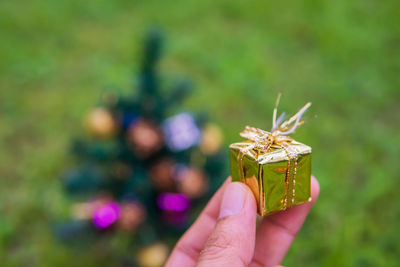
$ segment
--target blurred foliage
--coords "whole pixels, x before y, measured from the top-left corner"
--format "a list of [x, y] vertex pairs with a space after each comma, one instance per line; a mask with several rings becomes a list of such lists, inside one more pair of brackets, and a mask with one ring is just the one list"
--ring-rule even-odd
[[132, 70], [137, 70], [140, 41], [148, 26], [159, 25], [164, 29], [169, 40], [162, 68], [167, 74], [184, 73], [192, 77], [198, 88], [185, 104], [186, 109], [207, 110], [224, 129], [228, 143], [239, 140], [238, 132], [247, 124], [266, 129], [270, 127], [273, 104], [279, 90], [283, 93], [280, 109], [292, 113], [308, 100], [314, 103], [308, 115], [317, 114], [317, 118], [311, 120], [294, 135], [296, 139], [313, 147], [313, 171], [321, 183], [321, 195], [283, 264], [290, 266], [397, 266], [400, 262], [400, 227], [399, 165], [400, 151], [400, 6], [397, 0], [337, 1], [209, 1], [74, 1], [29, 1], [18, 0], [0, 2], [0, 259], [2, 266], [103, 266], [107, 263], [115, 265], [120, 262], [115, 256], [127, 241], [123, 236], [110, 238], [89, 246], [67, 246], [54, 239], [51, 228], [56, 220], [67, 218], [70, 201], [61, 188], [59, 173], [68, 163], [68, 146], [72, 137], [81, 133], [81, 117], [99, 101], [102, 93], [110, 91], [126, 93], [130, 87]]

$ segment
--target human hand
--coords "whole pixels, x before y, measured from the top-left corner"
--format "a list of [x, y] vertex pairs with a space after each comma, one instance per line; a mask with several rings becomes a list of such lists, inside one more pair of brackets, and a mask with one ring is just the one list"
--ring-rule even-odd
[[311, 207], [319, 195], [319, 185], [315, 177], [311, 177], [311, 189], [312, 201], [291, 208], [287, 210], [264, 217], [256, 230], [256, 219], [257, 215], [256, 202], [250, 189], [242, 183], [232, 182], [229, 177], [212, 198], [194, 223], [181, 238], [176, 245], [166, 264], [167, 267], [206, 266], [227, 266], [231, 267], [238, 266], [274, 266], [280, 264], [301, 227]]

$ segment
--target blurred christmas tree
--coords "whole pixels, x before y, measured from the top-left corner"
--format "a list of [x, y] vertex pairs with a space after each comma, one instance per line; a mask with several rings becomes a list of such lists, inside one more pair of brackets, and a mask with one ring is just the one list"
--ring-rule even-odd
[[132, 247], [142, 248], [136, 256], [139, 265], [156, 265], [163, 262], [168, 252], [167, 246], [173, 244], [190, 224], [204, 204], [222, 181], [224, 169], [224, 156], [221, 151], [222, 139], [221, 131], [215, 124], [207, 123], [203, 116], [197, 117], [189, 113], [181, 113], [167, 118], [170, 109], [177, 106], [191, 88], [188, 82], [177, 83], [171, 90], [161, 90], [160, 78], [157, 72], [157, 64], [161, 55], [162, 43], [160, 32], [151, 32], [146, 38], [137, 94], [135, 97], [126, 97], [106, 96], [104, 103], [90, 112], [87, 117], [86, 124], [91, 137], [74, 142], [73, 151], [77, 161], [75, 169], [67, 171], [63, 180], [67, 192], [74, 197], [84, 201], [73, 205], [72, 212], [75, 221], [58, 228], [59, 237], [68, 238], [81, 235], [80, 231], [100, 234], [124, 231], [132, 235]]

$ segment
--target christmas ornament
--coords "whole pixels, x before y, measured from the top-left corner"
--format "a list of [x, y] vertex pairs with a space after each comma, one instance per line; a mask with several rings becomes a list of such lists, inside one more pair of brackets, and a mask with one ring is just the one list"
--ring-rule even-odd
[[204, 127], [200, 144], [200, 148], [203, 153], [207, 155], [213, 155], [217, 153], [220, 149], [223, 142], [223, 137], [222, 132], [218, 126], [214, 124], [210, 123]]
[[109, 227], [117, 221], [120, 216], [121, 210], [120, 205], [116, 202], [112, 202], [104, 205], [99, 208], [94, 212], [93, 219], [93, 223], [95, 227], [101, 230], [105, 229]]
[[174, 164], [172, 160], [167, 158], [164, 158], [155, 163], [150, 170], [150, 175], [154, 186], [160, 191], [169, 191], [173, 190], [174, 186], [173, 173]]
[[91, 200], [86, 202], [78, 203], [74, 204], [71, 209], [71, 212], [75, 218], [83, 220], [87, 220], [92, 218], [94, 213], [100, 208], [106, 204], [112, 202], [113, 200], [112, 196], [109, 194], [105, 193], [101, 194], [100, 194], [95, 198]]
[[178, 187], [178, 191], [182, 193], [191, 198], [197, 198], [203, 196], [208, 189], [208, 179], [205, 174], [201, 170], [188, 167], [182, 167], [177, 172]]
[[146, 217], [146, 212], [144, 208], [140, 203], [136, 202], [130, 202], [122, 204], [121, 209], [121, 215], [118, 222], [118, 227], [123, 230], [127, 231], [131, 231], [137, 229], [138, 226], [145, 221]]
[[163, 138], [162, 133], [158, 126], [148, 121], [143, 120], [139, 120], [139, 121], [131, 126], [128, 131], [128, 141], [132, 144], [132, 148], [136, 151], [139, 157], [146, 157], [156, 152], [162, 148], [163, 142]]
[[311, 148], [292, 139], [287, 135], [294, 131], [298, 126], [302, 124], [301, 117], [312, 103], [307, 103], [301, 110], [288, 120], [285, 121], [282, 115], [276, 120], [277, 107], [279, 100], [279, 95], [277, 101], [273, 115], [273, 126], [270, 132], [247, 126], [240, 134], [240, 135], [248, 140], [230, 145], [231, 173], [233, 181], [240, 181], [246, 184], [252, 189], [258, 205], [258, 211], [260, 215], [266, 215], [277, 211], [284, 210], [291, 207], [311, 200]]
[[99, 208], [100, 205], [98, 203], [88, 202], [86, 203], [78, 203], [73, 205], [71, 209], [71, 212], [74, 217], [79, 220], [87, 220], [91, 219], [96, 209]]
[[158, 196], [157, 200], [157, 204], [161, 211], [161, 216], [163, 220], [166, 224], [177, 226], [182, 226], [186, 224], [188, 220], [188, 211], [190, 207], [190, 200], [186, 195], [177, 193], [163, 193]]
[[157, 204], [160, 209], [166, 211], [184, 211], [188, 210], [190, 206], [190, 202], [187, 196], [183, 194], [175, 193], [163, 193], [158, 196], [157, 200]]
[[201, 133], [195, 122], [193, 116], [187, 113], [182, 113], [169, 118], [164, 122], [163, 127], [164, 133], [166, 137], [166, 142], [169, 148], [173, 151], [181, 151], [189, 148], [193, 146], [198, 144], [201, 136]]
[[110, 112], [106, 109], [101, 107], [98, 107], [90, 112], [87, 117], [86, 121], [86, 125], [88, 130], [94, 137], [101, 138], [110, 138], [116, 134], [117, 130], [117, 125], [113, 117]]
[[129, 129], [129, 127], [130, 127], [136, 123], [137, 123], [140, 118], [141, 117], [137, 114], [133, 112], [126, 112], [122, 114], [121, 115], [121, 124], [124, 130]]
[[167, 259], [169, 252], [169, 250], [167, 246], [163, 243], [157, 243], [143, 248], [139, 251], [138, 256], [138, 262], [140, 266], [145, 267], [159, 267], [163, 266], [163, 265]]

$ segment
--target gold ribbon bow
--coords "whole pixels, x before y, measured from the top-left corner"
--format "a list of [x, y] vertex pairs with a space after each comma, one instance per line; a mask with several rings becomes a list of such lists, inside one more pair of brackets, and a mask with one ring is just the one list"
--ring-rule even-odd
[[287, 135], [295, 131], [296, 128], [304, 123], [301, 118], [305, 111], [311, 106], [311, 102], [309, 102], [303, 107], [294, 115], [289, 119], [283, 122], [281, 121], [284, 119], [285, 113], [282, 113], [280, 117], [276, 120], [277, 112], [277, 107], [281, 96], [279, 93], [273, 113], [273, 124], [271, 132], [265, 131], [254, 127], [246, 126], [244, 130], [240, 134], [240, 136], [254, 142], [245, 149], [248, 151], [252, 149], [257, 149], [266, 152], [271, 148], [282, 148], [287, 147], [289, 143], [290, 143], [294, 140]]
[[[288, 157], [288, 165], [286, 169], [285, 182], [285, 188], [284, 209], [286, 209], [294, 204], [295, 196], [295, 191], [297, 159], [298, 154], [296, 150], [289, 145], [294, 140], [286, 135], [288, 135], [294, 132], [296, 128], [304, 123], [304, 122], [301, 118], [305, 111], [311, 106], [311, 102], [309, 102], [304, 106], [294, 115], [289, 119], [283, 122], [285, 113], [282, 113], [277, 120], [277, 109], [281, 94], [279, 94], [276, 103], [273, 113], [273, 124], [271, 132], [248, 126], [240, 133], [240, 136], [249, 140], [249, 144], [241, 149], [238, 155], [238, 159], [241, 165], [241, 178], [243, 182], [245, 179], [245, 168], [243, 160], [244, 155], [251, 150], [256, 150], [254, 151], [265, 153], [269, 152], [272, 148], [277, 149], [284, 149]], [[288, 192], [289, 184], [291, 180], [293, 184], [291, 192]], [[291, 201], [288, 201], [289, 198], [291, 194]]]

